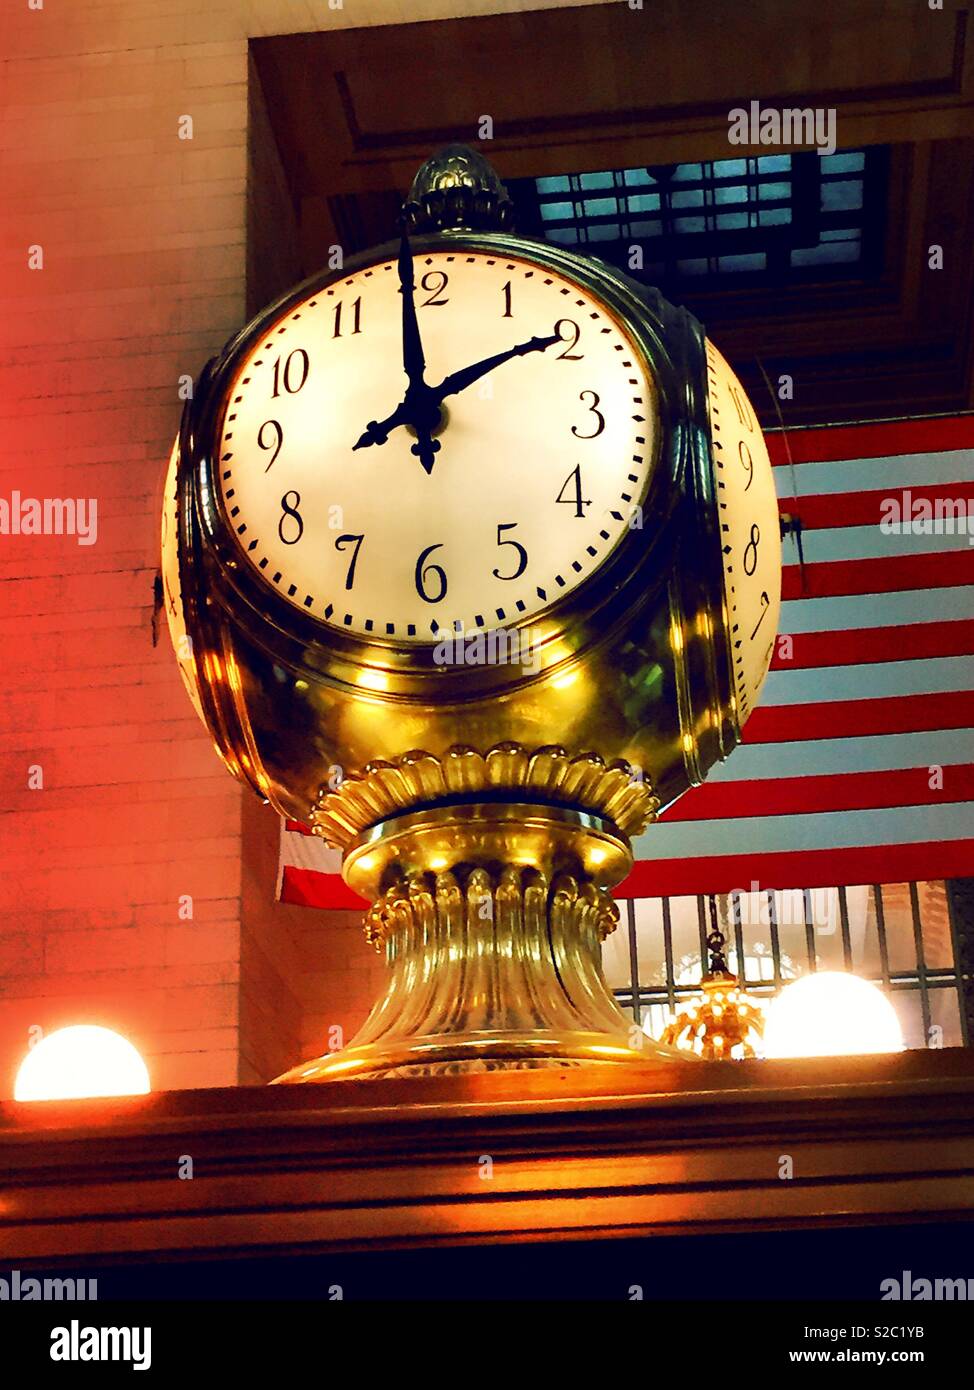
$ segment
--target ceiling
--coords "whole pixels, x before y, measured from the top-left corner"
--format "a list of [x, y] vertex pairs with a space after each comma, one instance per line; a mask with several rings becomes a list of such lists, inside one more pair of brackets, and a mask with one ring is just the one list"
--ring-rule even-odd
[[[910, 0], [776, 0], [728, 10], [703, 0], [657, 0], [640, 11], [618, 4], [262, 39], [252, 42], [256, 132], [271, 142], [281, 185], [273, 216], [252, 217], [251, 261], [259, 282], [256, 304], [325, 263], [328, 247], [339, 242], [348, 254], [392, 237], [400, 201], [419, 163], [443, 143], [476, 141], [481, 117], [491, 116], [494, 138], [480, 146], [508, 179], [716, 159], [745, 151], [728, 144], [728, 110], [759, 98], [761, 105], [835, 108], [839, 149], [889, 145], [880, 267], [862, 278], [825, 276], [786, 286], [749, 277], [747, 284], [665, 287], [698, 315], [741, 375], [767, 426], [777, 422], [777, 408], [763, 379], [787, 372], [794, 380], [794, 398], [783, 406], [786, 425], [963, 410], [974, 407], [974, 45], [969, 4], [946, 1], [942, 13]], [[268, 151], [254, 150], [251, 161], [258, 183], [267, 180]], [[943, 247], [943, 269], [930, 268], [929, 247]]]

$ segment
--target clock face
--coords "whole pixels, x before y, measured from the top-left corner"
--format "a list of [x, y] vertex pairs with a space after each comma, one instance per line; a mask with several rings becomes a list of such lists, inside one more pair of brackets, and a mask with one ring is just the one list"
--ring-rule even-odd
[[743, 388], [719, 351], [707, 340], [710, 421], [713, 446], [727, 616], [738, 721], [742, 726], [752, 711], [772, 658], [780, 613], [781, 567], [780, 521], [772, 469], [763, 436]]
[[179, 671], [188, 694], [198, 715], [204, 718], [197, 685], [195, 658], [192, 641], [186, 628], [180, 579], [178, 536], [178, 474], [179, 448], [177, 439], [171, 452], [165, 484], [161, 525], [161, 571], [163, 603], [172, 642], [177, 658]]
[[352, 634], [399, 642], [434, 643], [452, 631], [475, 632], [530, 619], [590, 578], [632, 527], [649, 524], [641, 510], [656, 453], [657, 412], [650, 370], [623, 326], [603, 302], [565, 277], [528, 260], [460, 249], [415, 254], [415, 306], [428, 386], [439, 386], [447, 376], [537, 338], [557, 340], [505, 360], [444, 400], [435, 430], [438, 451], [424, 462], [413, 427], [391, 426], [384, 441], [359, 444], [371, 423], [388, 418], [404, 399], [403, 306], [396, 260], [378, 261], [312, 294], [269, 325], [237, 367], [218, 428], [214, 463], [225, 513], [248, 565], [296, 608]]

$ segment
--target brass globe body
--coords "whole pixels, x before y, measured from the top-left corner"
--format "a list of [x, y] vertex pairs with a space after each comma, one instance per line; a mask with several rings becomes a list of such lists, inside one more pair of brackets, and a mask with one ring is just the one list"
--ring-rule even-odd
[[[653, 376], [656, 448], [640, 518], [590, 579], [531, 619], [535, 665], [439, 665], [432, 646], [356, 635], [291, 606], [248, 565], [220, 495], [218, 430], [238, 363], [295, 305], [355, 269], [396, 253], [385, 247], [308, 280], [267, 309], [208, 364], [185, 411], [166, 491], [164, 556], [171, 630], [185, 681], [228, 769], [283, 815], [299, 820], [345, 851], [347, 880], [377, 902], [368, 931], [390, 961], [390, 989], [346, 1058], [298, 1068], [287, 1080], [469, 1065], [532, 1065], [672, 1055], [635, 1032], [600, 984], [599, 943], [617, 915], [607, 892], [631, 867], [630, 838], [731, 751], [740, 736], [740, 711], [734, 698], [733, 637], [723, 585], [720, 525], [708, 404], [708, 344], [694, 318], [602, 263], [502, 232], [449, 231], [413, 240], [415, 254], [441, 249], [519, 256], [576, 281], [620, 321]], [[462, 997], [443, 1007], [444, 961], [459, 958], [483, 964], [450, 976]], [[425, 1016], [409, 1006], [409, 992], [429, 998]], [[484, 933], [480, 906], [489, 902], [490, 931]], [[504, 997], [504, 1008], [485, 1008], [485, 1000]], [[512, 834], [511, 822], [535, 831]]]

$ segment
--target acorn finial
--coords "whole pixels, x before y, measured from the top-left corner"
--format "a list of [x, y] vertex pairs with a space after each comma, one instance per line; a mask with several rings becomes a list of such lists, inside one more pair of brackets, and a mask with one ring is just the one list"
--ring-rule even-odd
[[447, 230], [506, 230], [512, 226], [514, 206], [507, 190], [489, 161], [477, 151], [461, 144], [452, 144], [445, 147], [423, 163], [414, 179], [402, 211], [402, 224], [409, 233], [437, 232]]

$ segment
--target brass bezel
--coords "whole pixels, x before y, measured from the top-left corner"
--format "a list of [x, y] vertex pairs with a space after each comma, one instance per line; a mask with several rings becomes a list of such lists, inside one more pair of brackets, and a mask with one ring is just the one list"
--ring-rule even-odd
[[486, 689], [512, 689], [542, 679], [558, 666], [571, 660], [640, 607], [665, 577], [676, 538], [671, 515], [681, 501], [688, 475], [696, 471], [690, 431], [686, 431], [687, 391], [646, 303], [613, 270], [543, 243], [499, 233], [446, 233], [414, 239], [415, 252], [462, 249], [515, 256], [570, 278], [603, 304], [634, 344], [656, 389], [656, 436], [648, 486], [641, 502], [649, 525], [625, 534], [596, 573], [539, 613], [504, 626], [511, 629], [544, 627], [537, 672], [504, 665], [470, 668], [437, 666], [432, 659], [436, 641], [421, 644], [382, 637], [367, 639], [297, 609], [256, 573], [244, 556], [224, 511], [217, 481], [215, 438], [238, 364], [264, 334], [298, 302], [357, 270], [390, 258], [396, 249], [389, 244], [350, 259], [340, 271], [321, 272], [289, 291], [238, 333], [210, 366], [190, 408], [185, 463], [198, 485], [193, 487], [203, 546], [221, 586], [243, 603], [233, 604], [234, 617], [255, 641], [270, 650], [260, 631], [269, 625], [278, 661], [283, 654], [296, 672], [309, 667], [318, 675], [361, 692], [363, 670], [383, 673], [382, 695], [459, 700], [482, 697]]

